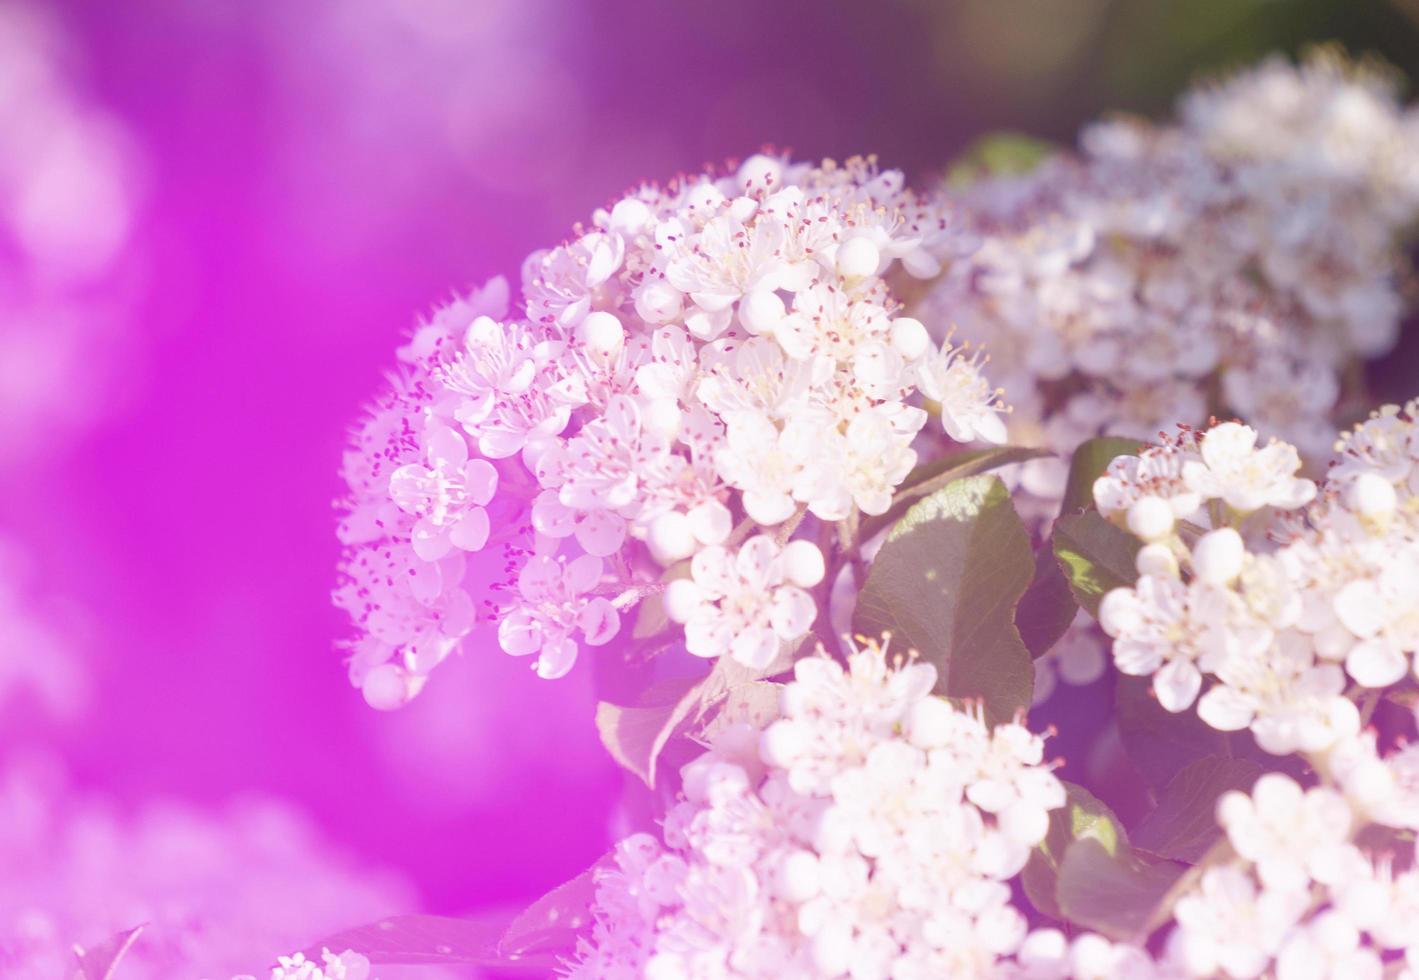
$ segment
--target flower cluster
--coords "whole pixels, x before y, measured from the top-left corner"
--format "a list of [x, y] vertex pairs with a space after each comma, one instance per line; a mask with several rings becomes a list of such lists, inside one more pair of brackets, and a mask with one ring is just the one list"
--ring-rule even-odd
[[[1019, 488], [1041, 518], [1053, 517], [1064, 490], [1065, 460], [1084, 439], [1103, 434], [1149, 439], [1180, 421], [1199, 425], [1212, 416], [1237, 418], [1297, 446], [1308, 459], [1325, 459], [1339, 419], [1363, 399], [1348, 379], [1357, 360], [1383, 355], [1394, 344], [1402, 315], [1403, 234], [1419, 219], [1419, 111], [1399, 103], [1397, 79], [1377, 68], [1350, 64], [1335, 51], [1321, 50], [1298, 65], [1279, 58], [1225, 81], [1202, 85], [1181, 99], [1177, 121], [1166, 126], [1115, 118], [1084, 129], [1078, 154], [1055, 153], [1024, 175], [997, 177], [947, 191], [979, 240], [979, 247], [950, 264], [913, 309], [928, 324], [952, 324], [965, 339], [990, 348], [992, 376], [1011, 398], [1010, 441], [1057, 453], [1021, 467]], [[1066, 679], [1088, 681], [1098, 676], [1097, 642], [1078, 629], [1041, 666], [1058, 663]]]
[[370, 964], [368, 958], [359, 953], [349, 950], [337, 955], [323, 948], [320, 963], [309, 960], [301, 951], [289, 956], [278, 957], [278, 965], [271, 971], [270, 980], [367, 980], [370, 976]]
[[1043, 760], [1043, 740], [1016, 723], [987, 727], [978, 716], [931, 694], [937, 671], [927, 663], [891, 662], [876, 644], [849, 655], [846, 668], [822, 655], [801, 660], [780, 694], [780, 716], [761, 731], [744, 723], [724, 725], [708, 751], [682, 770], [684, 796], [665, 818], [662, 841], [643, 833], [622, 841], [615, 850], [615, 866], [598, 877], [594, 927], [568, 977], [781, 977], [916, 978], [990, 976], [1027, 941], [1027, 920], [1011, 903], [1010, 883], [1049, 828], [1049, 811], [1065, 804], [1064, 788]]
[[0, 864], [6, 871], [0, 886], [0, 972], [9, 977], [60, 977], [74, 974], [74, 943], [91, 948], [120, 932], [147, 923], [117, 973], [131, 978], [231, 977], [317, 936], [416, 902], [413, 888], [395, 876], [357, 868], [321, 840], [308, 822], [282, 804], [254, 799], [212, 814], [175, 803], [150, 803], [134, 813], [122, 813], [114, 801], [85, 795], [72, 789], [56, 766], [44, 760], [10, 761], [0, 773]]
[[[528, 257], [516, 306], [500, 281], [442, 310], [401, 349], [402, 370], [355, 436], [344, 466], [350, 489], [340, 533], [346, 549], [337, 601], [357, 623], [350, 677], [377, 707], [402, 704], [478, 621], [495, 621], [500, 647], [513, 656], [534, 656], [538, 674], [553, 679], [570, 670], [581, 648], [609, 642], [638, 601], [666, 590], [667, 569], [689, 559], [691, 575], [666, 593], [667, 613], [685, 625], [689, 653], [761, 666], [805, 635], [818, 612], [809, 591], [824, 577], [829, 525], [885, 512], [924, 443], [1004, 439], [999, 398], [980, 373], [981, 360], [947, 344], [934, 345], [921, 321], [902, 315], [884, 277], [895, 265], [916, 276], [934, 276], [959, 244], [941, 209], [905, 191], [901, 176], [864, 159], [812, 167], [756, 155], [730, 175], [686, 177], [665, 188], [643, 186], [596, 215], [574, 240]], [[925, 402], [940, 416], [941, 430], [928, 435]], [[789, 540], [805, 519], [815, 538]]]
[[[1255, 430], [1229, 422], [1114, 461], [1093, 488], [1100, 511], [1125, 525], [1145, 543], [1137, 554], [1138, 581], [1104, 596], [1099, 621], [1114, 640], [1114, 662], [1126, 674], [1151, 676], [1160, 703], [1170, 711], [1185, 711], [1196, 699], [1202, 720], [1222, 731], [1250, 729], [1264, 749], [1277, 754], [1320, 751], [1359, 731], [1359, 713], [1344, 693], [1347, 677], [1362, 688], [1386, 689], [1416, 669], [1410, 659], [1419, 646], [1419, 498], [1411, 488], [1419, 455], [1413, 404], [1383, 409], [1338, 441], [1338, 456], [1322, 489], [1295, 475], [1301, 463], [1295, 448], [1280, 442], [1258, 447]], [[1215, 681], [1199, 699], [1205, 674]]]
[[[1168, 938], [1167, 957], [1182, 975], [1192, 977], [1226, 976], [1240, 980], [1269, 975], [1285, 980], [1315, 977], [1419, 976], [1419, 934], [1413, 927], [1419, 912], [1419, 869], [1395, 870], [1388, 854], [1373, 856], [1356, 845], [1355, 836], [1368, 822], [1343, 792], [1325, 785], [1304, 789], [1285, 774], [1271, 773], [1261, 777], [1250, 794], [1234, 790], [1219, 800], [1217, 818], [1226, 833], [1233, 856], [1203, 869], [1196, 886], [1178, 900], [1172, 912], [1177, 925]], [[1385, 966], [1400, 960], [1397, 973]]]

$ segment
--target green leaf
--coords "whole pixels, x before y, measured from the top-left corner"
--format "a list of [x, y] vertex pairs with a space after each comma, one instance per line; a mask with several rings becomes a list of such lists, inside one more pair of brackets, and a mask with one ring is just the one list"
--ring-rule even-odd
[[597, 706], [595, 720], [603, 745], [616, 762], [642, 780], [650, 788], [654, 788], [658, 760], [672, 736], [686, 723], [702, 717], [712, 708], [738, 690], [757, 681], [768, 673], [747, 669], [728, 657], [720, 657], [707, 676], [670, 679], [648, 692], [641, 705], [625, 706], [600, 701]]
[[963, 188], [988, 177], [1022, 175], [1030, 172], [1060, 150], [1055, 144], [1013, 131], [998, 131], [985, 134], [970, 144], [948, 167], [946, 175], [947, 185], [953, 188]]
[[1190, 763], [1173, 777], [1163, 790], [1157, 806], [1133, 831], [1132, 840], [1136, 847], [1161, 857], [1196, 864], [1223, 834], [1215, 815], [1217, 801], [1223, 793], [1233, 790], [1249, 790], [1262, 771], [1261, 767], [1248, 760], [1209, 756]]
[[1139, 542], [1125, 531], [1107, 521], [1096, 511], [1086, 511], [1079, 514], [1063, 516], [1056, 521], [1053, 534], [1053, 550], [1068, 586], [1076, 601], [1097, 619], [1102, 598], [1112, 589], [1131, 585], [1137, 580], [1136, 557], [1141, 546]]
[[1172, 862], [1152, 859], [1130, 848], [1120, 848], [1111, 853], [1098, 839], [1080, 839], [1070, 844], [1060, 865], [1056, 893], [1057, 902], [1064, 917], [1074, 924], [1095, 930], [1115, 940], [1143, 941], [1159, 906], [1168, 900], [1171, 888], [1184, 872], [1185, 868]]
[[1113, 459], [1121, 455], [1136, 455], [1149, 444], [1136, 440], [1117, 437], [1098, 437], [1086, 441], [1077, 448], [1071, 459], [1065, 494], [1061, 508], [1061, 514], [1073, 514], [1093, 506], [1093, 484], [1103, 474]]
[[1193, 710], [1177, 713], [1169, 712], [1160, 705], [1151, 690], [1151, 678], [1130, 676], [1119, 674], [1115, 693], [1115, 715], [1125, 753], [1139, 775], [1155, 790], [1161, 790], [1188, 765], [1211, 756], [1230, 759], [1231, 753], [1227, 736], [1202, 722]]
[[889, 631], [901, 643], [913, 648], [939, 671], [936, 693], [959, 699], [981, 699], [990, 722], [1008, 719], [1029, 706], [1033, 682], [1032, 660], [1014, 623], [1016, 606], [1033, 576], [1034, 563], [1027, 534], [999, 478], [976, 476], [954, 482], [917, 503], [893, 529], [876, 557], [858, 599], [853, 629], [870, 637]]
[[1045, 654], [1059, 641], [1075, 618], [1079, 607], [1050, 545], [1046, 543], [1036, 551], [1034, 577], [1017, 608], [1015, 622], [1023, 640], [1032, 657], [1037, 659]]
[[899, 487], [889, 509], [885, 513], [864, 518], [859, 531], [860, 540], [866, 541], [898, 520], [917, 501], [954, 481], [1002, 467], [1050, 455], [1047, 451], [1020, 447], [1003, 446], [963, 452], [935, 459], [913, 469]]
[[75, 980], [110, 980], [118, 964], [136, 941], [145, 925], [140, 925], [133, 928], [117, 933], [95, 946], [86, 949], [79, 946], [73, 947], [78, 964], [78, 969]]
[[1064, 807], [1051, 811], [1049, 831], [1044, 841], [1035, 848], [1021, 875], [1021, 881], [1028, 898], [1041, 913], [1056, 919], [1064, 919], [1056, 898], [1056, 888], [1060, 864], [1071, 843], [1081, 839], [1094, 839], [1111, 854], [1127, 844], [1125, 831], [1111, 809], [1086, 789], [1076, 784], [1064, 782], [1068, 800]]

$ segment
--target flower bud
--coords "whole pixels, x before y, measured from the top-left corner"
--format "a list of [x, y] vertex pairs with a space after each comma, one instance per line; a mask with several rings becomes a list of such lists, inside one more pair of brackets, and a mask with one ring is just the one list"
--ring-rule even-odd
[[396, 664], [384, 663], [375, 667], [366, 674], [361, 684], [361, 691], [368, 704], [375, 709], [387, 711], [396, 709], [404, 705], [410, 698], [406, 672]]
[[929, 334], [920, 320], [910, 317], [898, 317], [891, 322], [890, 337], [892, 347], [904, 358], [909, 361], [917, 360], [930, 349], [931, 345]]
[[749, 332], [756, 335], [771, 333], [783, 319], [787, 312], [783, 301], [775, 291], [760, 288], [750, 292], [741, 299], [738, 312], [740, 321]]
[[1194, 574], [1203, 581], [1213, 585], [1224, 586], [1235, 580], [1242, 570], [1246, 552], [1245, 546], [1239, 533], [1234, 528], [1224, 527], [1205, 534], [1195, 544], [1192, 551], [1192, 562]]
[[1174, 524], [1174, 516], [1171, 506], [1164, 500], [1155, 496], [1145, 496], [1132, 504], [1128, 509], [1126, 519], [1128, 529], [1138, 537], [1146, 542], [1154, 542], [1163, 540], [1171, 534]]
[[1143, 545], [1136, 557], [1135, 564], [1138, 575], [1159, 578], [1178, 578], [1179, 568], [1176, 556], [1167, 545], [1158, 543]]
[[802, 753], [804, 746], [804, 736], [799, 726], [790, 719], [780, 719], [769, 726], [761, 736], [759, 748], [761, 758], [766, 764], [780, 768], [789, 768]]
[[696, 539], [692, 531], [691, 522], [685, 514], [677, 511], [671, 511], [657, 517], [650, 526], [647, 538], [647, 544], [653, 558], [662, 565], [668, 565], [692, 555], [696, 550]]
[[634, 293], [634, 303], [637, 314], [649, 323], [658, 324], [671, 322], [679, 316], [683, 308], [683, 295], [667, 282], [660, 279], [652, 279], [642, 284]]
[[785, 900], [796, 904], [808, 901], [816, 896], [820, 889], [820, 876], [817, 857], [811, 852], [800, 849], [794, 849], [784, 856], [779, 864], [775, 882], [777, 895]]
[[702, 603], [702, 596], [699, 588], [691, 579], [677, 579], [669, 583], [663, 595], [663, 604], [667, 616], [672, 622], [685, 623]]
[[866, 237], [858, 236], [843, 242], [838, 248], [836, 255], [836, 266], [839, 273], [848, 278], [860, 278], [875, 275], [880, 262], [880, 253], [876, 245]]
[[620, 320], [613, 314], [602, 311], [595, 311], [586, 315], [576, 329], [576, 336], [594, 358], [604, 364], [614, 360], [621, 351], [625, 341], [625, 332]]
[[1393, 484], [1375, 472], [1363, 472], [1351, 483], [1345, 493], [1345, 505], [1353, 512], [1371, 520], [1383, 520], [1389, 518], [1394, 512], [1398, 504], [1397, 496]]
[[784, 549], [783, 556], [786, 577], [789, 582], [802, 588], [811, 588], [821, 582], [826, 572], [823, 555], [816, 545], [806, 540], [801, 539], [790, 542]]

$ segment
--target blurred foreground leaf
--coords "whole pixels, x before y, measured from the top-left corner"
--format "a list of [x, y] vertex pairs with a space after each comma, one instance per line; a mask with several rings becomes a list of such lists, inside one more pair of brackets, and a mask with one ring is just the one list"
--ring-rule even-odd
[[140, 925], [133, 928], [117, 933], [96, 946], [86, 949], [76, 945], [74, 950], [78, 963], [78, 969], [74, 980], [110, 980], [118, 964], [135, 942], [146, 925]]
[[1060, 865], [1067, 850], [1074, 841], [1084, 839], [1096, 840], [1112, 855], [1126, 839], [1124, 829], [1110, 808], [1081, 785], [1065, 782], [1067, 801], [1065, 806], [1050, 812], [1050, 828], [1045, 840], [1035, 848], [1021, 875], [1021, 882], [1028, 898], [1041, 913], [1060, 920], [1064, 918], [1057, 901], [1056, 890]]

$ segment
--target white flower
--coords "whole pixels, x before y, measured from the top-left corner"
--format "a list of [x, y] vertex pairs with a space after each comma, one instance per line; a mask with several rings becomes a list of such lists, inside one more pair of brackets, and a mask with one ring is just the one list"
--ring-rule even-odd
[[303, 953], [297, 952], [290, 956], [278, 956], [278, 965], [271, 970], [270, 980], [367, 980], [370, 976], [370, 962], [366, 957], [349, 949], [339, 955], [331, 953], [329, 949], [322, 949], [320, 964], [306, 959]]
[[997, 444], [1004, 444], [1008, 439], [1006, 427], [1001, 415], [1005, 410], [1001, 397], [1003, 391], [992, 387], [981, 371], [985, 362], [980, 356], [966, 357], [961, 349], [953, 348], [948, 341], [937, 351], [931, 352], [915, 366], [917, 385], [925, 396], [939, 404], [943, 428], [952, 439], [962, 443], [980, 440]]
[[1293, 509], [1303, 506], [1315, 496], [1315, 484], [1295, 476], [1302, 463], [1294, 447], [1274, 441], [1261, 449], [1256, 449], [1257, 433], [1253, 428], [1236, 423], [1223, 423], [1209, 430], [1200, 437], [1199, 451], [1202, 460], [1183, 463], [1183, 475], [1188, 487], [1205, 499], [1219, 499], [1238, 512], [1247, 513], [1269, 506], [1285, 509]]
[[1270, 636], [1246, 622], [1239, 612], [1240, 601], [1230, 592], [1198, 581], [1187, 585], [1175, 578], [1141, 576], [1133, 588], [1118, 588], [1106, 594], [1100, 608], [1100, 625], [1114, 639], [1114, 660], [1121, 672], [1136, 676], [1153, 676], [1153, 687], [1163, 708], [1176, 713], [1187, 709], [1196, 699], [1202, 684], [1202, 672], [1214, 672], [1228, 655], [1241, 655], [1267, 642]]
[[792, 434], [791, 451], [805, 463], [793, 489], [795, 498], [807, 504], [809, 511], [825, 521], [843, 520], [856, 508], [870, 515], [886, 513], [894, 491], [916, 463], [917, 453], [909, 445], [925, 416], [918, 412], [905, 421], [905, 433], [887, 406], [876, 406], [850, 418], [845, 432], [824, 431], [809, 424], [788, 427], [784, 432]]
[[1330, 885], [1336, 884], [1348, 870], [1353, 853], [1349, 842], [1353, 817], [1344, 796], [1323, 786], [1304, 790], [1285, 774], [1267, 773], [1258, 780], [1250, 794], [1231, 790], [1217, 801], [1217, 818], [1237, 853], [1255, 865], [1257, 875], [1267, 890], [1305, 893], [1312, 881]]
[[[695, 656], [713, 658], [728, 655], [744, 665], [758, 669], [766, 668], [778, 655], [781, 645], [804, 636], [812, 625], [817, 609], [806, 589], [818, 582], [790, 579], [789, 574], [797, 569], [768, 535], [761, 535], [748, 539], [735, 554], [718, 545], [697, 552], [691, 563], [691, 578], [672, 581], [666, 600], [667, 613], [685, 625], [687, 650]], [[803, 541], [803, 547], [815, 547]]]
[[583, 555], [570, 561], [543, 555], [531, 557], [517, 577], [518, 597], [499, 623], [498, 636], [501, 649], [516, 657], [541, 652], [535, 665], [538, 676], [551, 679], [565, 675], [574, 664], [578, 651], [575, 635], [579, 633], [586, 644], [596, 646], [608, 642], [619, 630], [619, 613], [605, 597], [587, 595], [600, 583], [603, 572], [603, 560], [593, 555]]
[[1211, 977], [1222, 973], [1236, 980], [1248, 980], [1261, 976], [1308, 905], [1307, 895], [1291, 890], [1276, 891], [1259, 888], [1246, 871], [1231, 865], [1211, 868], [1202, 873], [1199, 889], [1180, 898], [1172, 910], [1178, 927], [1170, 938], [1170, 952], [1191, 977]]
[[455, 547], [468, 551], [480, 551], [488, 540], [490, 525], [485, 506], [492, 498], [497, 488], [497, 471], [487, 460], [469, 457], [467, 444], [461, 435], [439, 422], [430, 421], [424, 432], [428, 466], [412, 463], [401, 467], [390, 474], [389, 495], [402, 510], [418, 518], [410, 538], [416, 554], [425, 561], [436, 561]]

